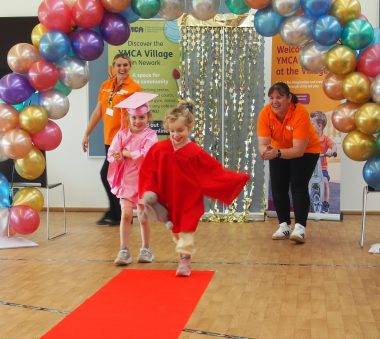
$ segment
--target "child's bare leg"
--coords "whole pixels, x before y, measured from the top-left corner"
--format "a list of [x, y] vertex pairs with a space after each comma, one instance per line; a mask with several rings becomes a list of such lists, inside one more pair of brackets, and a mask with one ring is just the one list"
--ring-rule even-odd
[[132, 263], [132, 258], [128, 247], [129, 245], [129, 241], [132, 225], [131, 223], [133, 215], [133, 207], [131, 202], [125, 199], [120, 199], [121, 208], [122, 212], [120, 226], [120, 250], [114, 262], [118, 266], [128, 265], [128, 264]]
[[191, 275], [191, 266], [190, 266], [192, 254], [195, 252], [194, 241], [194, 232], [180, 232], [177, 236], [175, 241], [177, 245], [176, 246], [176, 250], [180, 255], [178, 267], [176, 273], [177, 276], [187, 277]]
[[[139, 218], [140, 225], [140, 229], [142, 245], [140, 251], [138, 262], [143, 263], [150, 263], [154, 260], [154, 256], [152, 251], [150, 247], [150, 223], [148, 219], [149, 218]], [[140, 204], [138, 207], [138, 216], [139, 214]]]
[[120, 227], [120, 249], [127, 249], [129, 246], [130, 233], [133, 226], [131, 222], [133, 217], [133, 206], [131, 202], [127, 200], [123, 199], [122, 200], [122, 211]]

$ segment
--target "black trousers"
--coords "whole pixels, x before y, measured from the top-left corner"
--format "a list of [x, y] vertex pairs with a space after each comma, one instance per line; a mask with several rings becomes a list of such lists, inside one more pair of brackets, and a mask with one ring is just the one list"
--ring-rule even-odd
[[[109, 163], [106, 157], [101, 169], [100, 173], [101, 179], [107, 195], [109, 202], [109, 210], [107, 211], [105, 217], [113, 219], [119, 221], [121, 217], [121, 210], [119, 200], [111, 191], [110, 186], [107, 179], [107, 175], [108, 171]], [[105, 145], [105, 149], [106, 155], [107, 155], [109, 147], [111, 147], [109, 145]]]
[[308, 184], [313, 172], [319, 158], [319, 154], [311, 154], [305, 153], [302, 157], [291, 159], [274, 159], [269, 161], [270, 169], [270, 176], [272, 192], [274, 202], [279, 222], [279, 223], [286, 222], [290, 224], [290, 207], [289, 186], [291, 192], [295, 217], [295, 222], [300, 224], [306, 227], [306, 223], [310, 205], [310, 199], [308, 189]]

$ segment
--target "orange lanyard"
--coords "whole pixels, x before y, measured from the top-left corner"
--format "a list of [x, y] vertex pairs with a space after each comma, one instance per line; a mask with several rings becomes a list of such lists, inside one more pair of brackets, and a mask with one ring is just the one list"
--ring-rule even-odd
[[117, 83], [116, 78], [112, 89], [112, 90], [108, 98], [108, 107], [112, 107], [113, 105], [113, 100], [116, 95], [121, 89], [123, 85], [123, 83], [122, 83], [119, 85], [117, 85]]

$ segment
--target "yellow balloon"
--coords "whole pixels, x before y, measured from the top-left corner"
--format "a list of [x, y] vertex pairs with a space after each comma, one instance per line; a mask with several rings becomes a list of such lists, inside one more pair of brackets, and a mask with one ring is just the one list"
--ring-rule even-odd
[[358, 129], [362, 132], [368, 134], [372, 134], [376, 133], [380, 131], [380, 104], [374, 103], [367, 103], [360, 107], [360, 108], [355, 114], [355, 123]]
[[331, 6], [330, 13], [330, 14], [334, 16], [339, 20], [342, 25], [346, 24], [349, 21], [359, 17], [361, 13], [361, 6], [359, 1], [357, 0], [334, 0]]
[[44, 203], [44, 198], [42, 193], [36, 188], [30, 187], [26, 187], [28, 188], [23, 188], [18, 191], [15, 195], [13, 199], [13, 206], [20, 205], [25, 205], [30, 207], [36, 210], [37, 211], [41, 211], [43, 207]]
[[341, 45], [332, 48], [327, 52], [325, 57], [326, 63], [327, 68], [333, 73], [339, 75], [345, 75], [354, 71], [356, 67], [356, 57], [355, 52], [348, 47]]
[[368, 159], [375, 154], [375, 138], [374, 136], [363, 133], [358, 130], [355, 130], [348, 133], [343, 140], [342, 146], [345, 153], [350, 159], [357, 161], [364, 161]]
[[343, 81], [343, 94], [347, 100], [352, 102], [361, 104], [366, 102], [370, 99], [371, 95], [370, 89], [371, 83], [367, 76], [362, 73], [358, 72], [353, 72], [347, 75]]
[[48, 29], [40, 23], [33, 28], [31, 35], [31, 38], [32, 42], [35, 47], [39, 48], [40, 40], [43, 35], [47, 32], [48, 32]]
[[36, 133], [42, 130], [46, 125], [48, 121], [48, 114], [45, 108], [41, 106], [35, 105], [30, 105], [25, 108], [20, 112], [19, 117], [19, 121], [20, 127], [24, 130], [28, 131], [30, 133]]
[[15, 160], [15, 168], [18, 174], [25, 179], [32, 180], [37, 178], [44, 172], [46, 163], [44, 156], [40, 150], [35, 147], [34, 146], [25, 158]]

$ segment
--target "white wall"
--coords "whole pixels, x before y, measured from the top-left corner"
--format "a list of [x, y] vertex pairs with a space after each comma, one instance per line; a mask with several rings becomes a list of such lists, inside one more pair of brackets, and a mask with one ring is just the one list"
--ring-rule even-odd
[[[58, 121], [63, 133], [63, 140], [61, 146], [56, 150], [47, 154], [49, 183], [64, 180], [66, 188], [67, 204], [70, 207], [83, 207], [98, 208], [107, 206], [106, 196], [102, 189], [99, 177], [99, 171], [102, 163], [101, 159], [90, 159], [80, 150], [82, 135], [87, 123], [88, 99], [88, 91], [87, 86], [79, 90], [74, 90], [69, 97], [71, 106], [69, 114], [64, 118]], [[361, 172], [363, 164], [352, 161], [343, 156], [342, 165], [342, 179], [341, 206], [342, 210], [361, 210], [361, 191], [364, 183]], [[37, 15], [39, 0], [13, 0], [11, 1], [2, 1], [0, 16], [32, 16]], [[379, 24], [379, 0], [361, 0], [362, 12], [376, 28]], [[368, 209], [380, 211], [380, 195], [373, 195], [369, 200]], [[267, 73], [266, 84], [268, 89], [270, 78], [270, 56], [265, 61], [265, 68]], [[270, 39], [266, 39], [265, 48], [266, 55], [270, 55]], [[53, 205], [59, 206], [58, 194], [53, 194]]]

